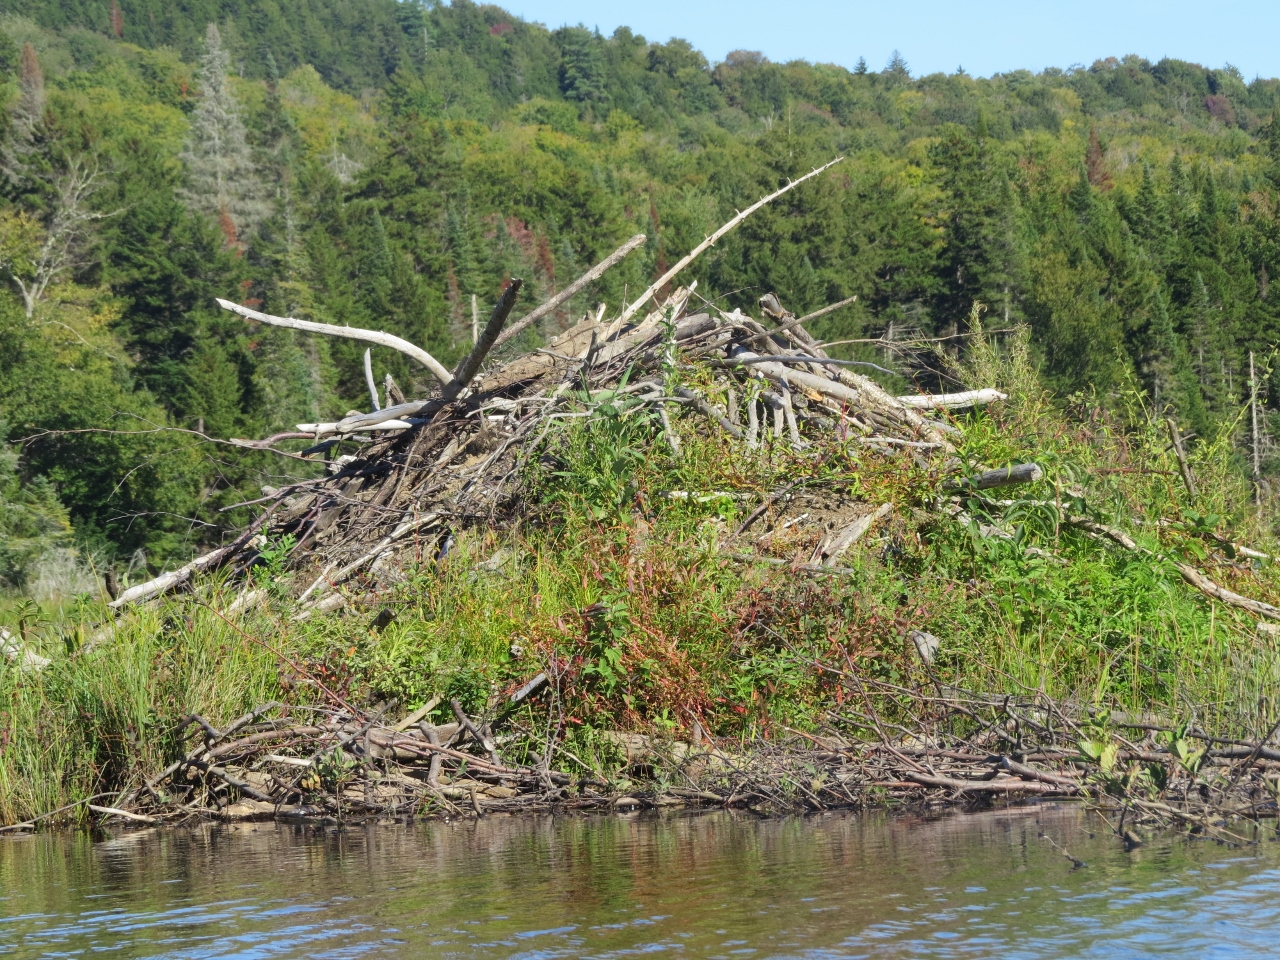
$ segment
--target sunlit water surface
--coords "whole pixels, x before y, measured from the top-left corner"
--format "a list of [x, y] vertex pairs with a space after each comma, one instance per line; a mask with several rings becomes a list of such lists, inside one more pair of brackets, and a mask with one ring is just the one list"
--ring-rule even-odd
[[[477, 822], [319, 830], [265, 824], [122, 834], [105, 841], [74, 835], [47, 835], [0, 840], [0, 956], [15, 958], [88, 956], [198, 958], [622, 957], [648, 953], [685, 957], [1170, 958], [1272, 958], [1280, 956], [1280, 843], [1235, 849], [1174, 837], [1158, 838], [1126, 854], [1097, 818], [1072, 807], [1043, 806], [926, 819], [847, 814], [768, 820], [724, 813], [553, 818], [498, 817]], [[1059, 847], [1088, 863], [1075, 870]]]

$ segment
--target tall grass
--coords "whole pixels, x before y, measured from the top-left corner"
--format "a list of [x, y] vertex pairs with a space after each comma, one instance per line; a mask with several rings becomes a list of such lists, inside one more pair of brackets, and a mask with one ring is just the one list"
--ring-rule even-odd
[[[520, 493], [529, 518], [514, 529], [463, 531], [446, 558], [415, 569], [376, 604], [302, 622], [291, 620], [286, 584], [275, 583], [268, 607], [228, 617], [229, 594], [219, 584], [126, 614], [113, 641], [86, 653], [80, 647], [104, 612], [92, 602], [45, 621], [27, 616], [27, 634], [54, 663], [38, 674], [0, 665], [0, 819], [11, 822], [89, 795], [134, 786], [182, 753], [177, 724], [192, 711], [219, 725], [266, 701], [400, 704], [405, 711], [437, 695], [480, 711], [542, 670], [557, 692], [553, 714], [533, 703], [516, 720], [530, 730], [559, 729], [581, 754], [603, 727], [685, 732], [695, 722], [718, 735], [777, 735], [841, 723], [849, 692], [824, 664], [885, 682], [880, 689], [933, 689], [938, 683], [1009, 694], [1027, 691], [1254, 733], [1276, 720], [1277, 649], [1248, 616], [1192, 592], [1164, 556], [1196, 563], [1225, 585], [1261, 600], [1280, 601], [1280, 579], [1273, 564], [1229, 562], [1211, 534], [1267, 548], [1274, 513], [1250, 506], [1250, 490], [1225, 442], [1203, 441], [1192, 460], [1203, 493], [1194, 502], [1182, 487], [1161, 426], [1135, 393], [1107, 412], [1086, 396], [1055, 404], [1039, 390], [1023, 339], [1015, 337], [997, 351], [978, 338], [958, 376], [966, 383], [1000, 386], [1012, 395], [1009, 404], [956, 420], [966, 461], [991, 466], [1034, 459], [1046, 468], [1042, 482], [999, 494], [1010, 503], [991, 509], [975, 498], [963, 505], [975, 522], [965, 525], [937, 510], [943, 474], [907, 453], [886, 455], [828, 437], [799, 452], [773, 439], [758, 451], [679, 419], [682, 454], [674, 457], [655, 422], [599, 402], [592, 417], [569, 420], [527, 464]], [[893, 517], [845, 558], [847, 576], [814, 577], [740, 559], [762, 527], [725, 546], [725, 538], [768, 492], [798, 480], [827, 495], [894, 505]], [[1158, 556], [1130, 554], [1089, 538], [1065, 521], [1077, 514], [1122, 526]], [[917, 628], [943, 640], [935, 663], [921, 664], [907, 636]], [[802, 536], [758, 548], [784, 561], [802, 557], [811, 544]], [[982, 536], [980, 524], [999, 524], [1011, 538]]]

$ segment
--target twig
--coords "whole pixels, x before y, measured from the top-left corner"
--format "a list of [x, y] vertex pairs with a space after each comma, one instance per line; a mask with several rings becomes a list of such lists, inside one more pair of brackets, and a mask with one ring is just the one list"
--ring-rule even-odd
[[740, 223], [757, 210], [785, 194], [795, 187], [809, 179], [815, 177], [844, 159], [842, 156], [837, 158], [795, 180], [789, 181], [785, 186], [763, 198], [737, 214], [712, 234], [706, 238], [658, 279], [638, 298], [625, 309], [619, 318], [618, 325], [624, 324], [657, 293], [699, 256]]

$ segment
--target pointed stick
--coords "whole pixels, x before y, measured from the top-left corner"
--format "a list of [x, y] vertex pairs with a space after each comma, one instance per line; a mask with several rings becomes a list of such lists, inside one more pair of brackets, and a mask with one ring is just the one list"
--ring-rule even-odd
[[553, 311], [635, 250], [646, 242], [646, 234], [637, 234], [569, 286], [506, 329], [494, 344], [495, 347], [500, 346], [513, 338], [529, 326]]
[[366, 349], [363, 359], [364, 371], [367, 384], [371, 398], [373, 411], [379, 411], [381, 408], [375, 381], [373, 375], [371, 360], [371, 349]]
[[785, 194], [803, 182], [816, 176], [843, 160], [843, 156], [837, 158], [793, 181], [789, 181], [786, 186], [763, 198], [745, 210], [738, 213], [730, 220], [708, 237], [649, 287], [640, 297], [625, 309], [618, 322], [619, 327], [628, 320], [652, 298], [661, 289], [700, 255], [745, 219], [757, 210]]
[[442, 399], [447, 403], [457, 398], [478, 372], [485, 357], [496, 343], [509, 316], [523, 285], [523, 280], [514, 277], [500, 297], [485, 328], [475, 343], [471, 352], [458, 367], [443, 392]]
[[423, 349], [401, 338], [385, 332], [280, 317], [267, 314], [215, 297], [221, 307], [246, 318], [270, 325], [369, 342], [396, 350], [410, 356], [424, 366], [443, 384], [449, 384], [452, 378], [448, 370], [438, 361]]

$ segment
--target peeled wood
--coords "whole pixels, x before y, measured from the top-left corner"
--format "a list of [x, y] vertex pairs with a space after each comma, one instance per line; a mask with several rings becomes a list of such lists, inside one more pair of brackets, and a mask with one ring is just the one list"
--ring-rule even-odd
[[880, 506], [875, 510], [856, 519], [835, 536], [821, 552], [821, 562], [824, 566], [833, 567], [838, 559], [878, 521], [889, 515], [893, 508], [889, 502]]
[[962, 409], [991, 404], [1008, 399], [1007, 394], [991, 388], [949, 394], [899, 396], [897, 400], [905, 406], [921, 409], [943, 408], [948, 409]]
[[220, 306], [243, 317], [270, 325], [369, 342], [396, 350], [413, 358], [426, 367], [444, 386], [452, 380], [450, 372], [425, 350], [403, 339], [384, 332], [279, 317], [256, 311], [220, 298], [215, 298]]
[[484, 359], [496, 343], [515, 303], [523, 284], [523, 279], [513, 278], [500, 297], [484, 330], [480, 335], [469, 355], [460, 363], [449, 383], [445, 387], [442, 398], [446, 403], [456, 399], [477, 374]]
[[[1280, 608], [1267, 603], [1242, 596], [1215, 583], [1202, 573], [1189, 565], [1170, 559], [1186, 583], [1199, 590], [1208, 597], [1271, 620], [1280, 620]], [[1068, 518], [1068, 523], [1097, 537], [1104, 537], [1130, 551], [1148, 554], [1158, 559], [1166, 559], [1142, 547], [1128, 535], [1119, 529], [1078, 517]]]
[[494, 347], [500, 346], [512, 339], [532, 324], [552, 312], [606, 272], [633, 251], [644, 244], [647, 239], [646, 234], [637, 234], [565, 289], [504, 330], [495, 342]]
[[786, 186], [763, 198], [736, 215], [702, 242], [651, 285], [642, 295], [624, 310], [618, 322], [620, 326], [628, 320], [637, 312], [659, 291], [699, 256], [755, 211], [782, 196], [798, 185], [818, 175], [843, 160], [843, 157], [839, 157], [793, 181], [789, 181]]

